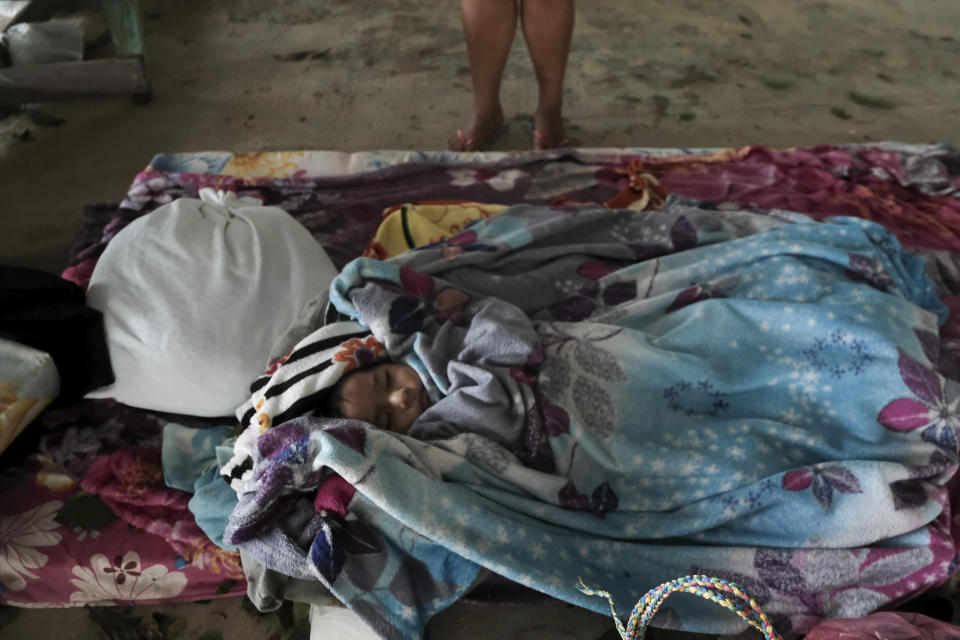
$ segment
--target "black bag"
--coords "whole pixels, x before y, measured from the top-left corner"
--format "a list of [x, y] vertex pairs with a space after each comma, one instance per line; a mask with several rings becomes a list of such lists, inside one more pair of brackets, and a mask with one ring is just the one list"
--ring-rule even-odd
[[50, 354], [55, 362], [61, 381], [61, 391], [52, 406], [59, 406], [75, 402], [91, 390], [112, 383], [114, 378], [107, 348], [102, 313], [85, 305], [85, 293], [79, 286], [57, 276], [36, 270], [18, 267], [0, 266], [0, 337], [17, 342]]

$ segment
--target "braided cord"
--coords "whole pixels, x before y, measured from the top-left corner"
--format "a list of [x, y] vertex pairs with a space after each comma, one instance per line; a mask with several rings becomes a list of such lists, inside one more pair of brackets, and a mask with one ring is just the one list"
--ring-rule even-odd
[[711, 601], [733, 611], [750, 625], [762, 632], [767, 640], [782, 640], [755, 599], [735, 583], [703, 575], [689, 575], [662, 584], [646, 593], [638, 602], [632, 611], [625, 629], [617, 613], [613, 596], [608, 591], [587, 587], [580, 579], [577, 586], [578, 590], [587, 595], [607, 598], [618, 632], [623, 640], [642, 640], [649, 624], [660, 608], [664, 600], [673, 593], [680, 592], [689, 593]]
[[590, 588], [583, 583], [582, 578], [578, 578], [577, 589], [588, 596], [604, 597], [608, 600], [615, 625], [620, 635], [623, 640], [630, 640], [630, 635], [629, 637], [616, 611], [614, 598], [608, 591]]

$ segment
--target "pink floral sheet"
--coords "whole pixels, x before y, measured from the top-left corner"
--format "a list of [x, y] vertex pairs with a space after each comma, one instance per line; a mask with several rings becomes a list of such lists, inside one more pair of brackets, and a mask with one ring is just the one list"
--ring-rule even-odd
[[62, 472], [44, 455], [32, 455], [19, 465], [6, 469], [0, 480], [0, 603], [28, 607], [82, 606], [87, 604], [150, 603], [165, 601], [191, 601], [245, 593], [246, 585], [235, 554], [217, 553], [206, 546], [189, 561], [191, 554], [178, 549], [161, 535], [150, 533], [119, 517], [98, 494], [84, 491], [79, 483]]
[[[883, 145], [774, 150], [760, 147], [717, 150], [613, 149], [517, 154], [464, 154], [413, 152], [371, 152], [360, 154], [297, 152], [252, 154], [204, 153], [157, 156], [135, 179], [123, 203], [88, 207], [64, 277], [85, 287], [102, 250], [127, 223], [180, 196], [196, 197], [200, 187], [229, 189], [287, 210], [310, 230], [340, 267], [364, 251], [387, 208], [401, 203], [453, 199], [507, 204], [522, 203], [628, 202], [637, 197], [638, 176], [652, 174], [667, 190], [717, 204], [734, 203], [761, 211], [779, 207], [817, 216], [854, 215], [886, 224], [909, 248], [960, 251], [960, 154], [948, 146]], [[246, 587], [236, 554], [217, 549], [196, 526], [186, 506], [189, 495], [164, 486], [159, 455], [162, 426], [170, 421], [191, 426], [223, 424], [218, 421], [139, 410], [105, 400], [90, 400], [47, 411], [20, 436], [23, 454], [0, 474], [0, 604], [41, 607], [187, 601], [242, 594]], [[958, 345], [957, 336], [947, 336], [943, 346]]]

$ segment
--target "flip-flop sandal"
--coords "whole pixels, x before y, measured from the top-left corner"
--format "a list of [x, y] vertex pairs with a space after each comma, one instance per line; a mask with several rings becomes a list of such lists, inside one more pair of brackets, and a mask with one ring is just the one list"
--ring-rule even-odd
[[524, 120], [524, 128], [531, 140], [540, 144], [542, 148], [538, 150], [554, 150], [574, 146], [574, 142], [567, 138], [556, 141], [552, 140], [535, 128], [532, 120]]
[[500, 138], [507, 132], [509, 126], [507, 121], [504, 121], [498, 128], [491, 133], [484, 136], [480, 136], [466, 137], [463, 133], [462, 127], [457, 129], [457, 136], [460, 148], [454, 151], [467, 152], [488, 150]]
[[532, 136], [541, 144], [541, 150], [554, 150], [569, 147], [571, 143], [568, 138], [564, 138], [559, 141], [555, 141], [548, 138], [538, 130], [534, 129], [532, 132]]

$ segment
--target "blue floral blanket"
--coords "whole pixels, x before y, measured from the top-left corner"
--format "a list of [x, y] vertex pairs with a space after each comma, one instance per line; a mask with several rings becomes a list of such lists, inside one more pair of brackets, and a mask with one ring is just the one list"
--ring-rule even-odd
[[[429, 617], [465, 593], [483, 568], [566, 601], [604, 613], [608, 604], [577, 592], [577, 580], [610, 591], [625, 608], [652, 586], [689, 573], [703, 573], [739, 582], [759, 599], [780, 633], [803, 633], [822, 619], [859, 616], [945, 579], [957, 567], [947, 484], [957, 469], [958, 384], [939, 375], [939, 327], [948, 317], [919, 259], [906, 253], [887, 229], [859, 218], [834, 218], [821, 223], [790, 212], [721, 211], [673, 198], [662, 212], [521, 206], [472, 225], [448, 241], [406, 253], [387, 263], [361, 258], [348, 265], [330, 289], [338, 310], [368, 326], [392, 357], [414, 366], [436, 400], [406, 436], [378, 430], [361, 422], [305, 417], [271, 427], [258, 440], [253, 473], [232, 516], [227, 536], [267, 567], [297, 578], [319, 580], [385, 638], [419, 637]], [[696, 632], [733, 633], [743, 628], [739, 618], [701, 599], [680, 598], [656, 618], [659, 624]]]

